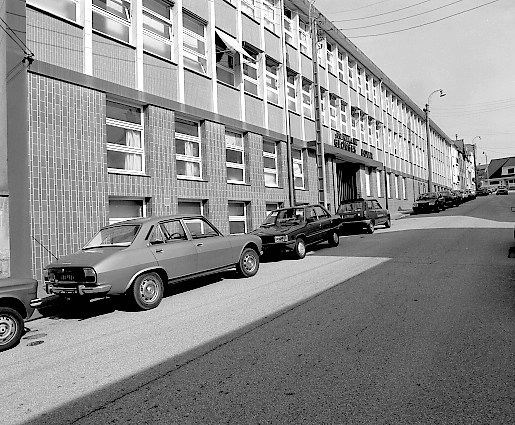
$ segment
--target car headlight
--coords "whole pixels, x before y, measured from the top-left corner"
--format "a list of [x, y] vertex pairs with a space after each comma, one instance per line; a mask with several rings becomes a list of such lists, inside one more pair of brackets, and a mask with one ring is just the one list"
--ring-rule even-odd
[[430, 207], [431, 206], [434, 206], [435, 204], [435, 202], [429, 202]]
[[84, 275], [84, 279], [86, 283], [96, 283], [97, 278], [95, 270], [92, 268], [85, 268], [83, 269]]
[[287, 242], [288, 240], [288, 236], [286, 235], [283, 235], [279, 236], [275, 236], [274, 238], [274, 242]]

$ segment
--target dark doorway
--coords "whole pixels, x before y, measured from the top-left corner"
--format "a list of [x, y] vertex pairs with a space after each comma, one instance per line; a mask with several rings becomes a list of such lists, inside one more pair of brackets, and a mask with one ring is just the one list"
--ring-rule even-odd
[[357, 198], [357, 194], [356, 175], [359, 168], [359, 164], [347, 163], [342, 163], [337, 165], [337, 187], [338, 199], [340, 202], [346, 200]]

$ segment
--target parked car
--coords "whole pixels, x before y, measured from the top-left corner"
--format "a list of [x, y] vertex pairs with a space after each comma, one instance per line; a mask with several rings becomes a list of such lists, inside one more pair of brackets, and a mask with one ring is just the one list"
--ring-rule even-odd
[[316, 204], [311, 204], [277, 209], [270, 213], [260, 227], [252, 231], [251, 233], [260, 237], [262, 241], [264, 254], [277, 251], [286, 251], [293, 252], [296, 258], [300, 259], [304, 258], [307, 252], [307, 247], [326, 241], [333, 247], [339, 245], [339, 227], [341, 223], [340, 217], [336, 215], [331, 215], [323, 206]]
[[502, 186], [498, 187], [497, 192], [496, 190], [496, 195], [508, 195], [508, 189], [505, 187]]
[[421, 212], [438, 212], [445, 209], [445, 202], [442, 196], [437, 192], [421, 193], [414, 203], [413, 208], [413, 213], [417, 214]]
[[164, 283], [171, 283], [216, 272], [234, 267], [242, 277], [249, 277], [255, 275], [259, 267], [259, 258], [262, 248], [261, 239], [254, 235], [244, 234], [224, 236], [217, 228], [204, 217], [199, 215], [175, 215], [145, 218], [126, 221], [104, 227], [78, 252], [61, 258], [45, 267], [46, 292], [63, 297], [100, 297], [125, 294], [135, 307], [142, 310], [147, 310], [158, 306], [163, 297]]
[[387, 228], [391, 227], [391, 217], [389, 212], [381, 206], [377, 199], [371, 198], [358, 198], [356, 199], [348, 200], [341, 203], [338, 208], [337, 213], [342, 219], [342, 230], [348, 227], [358, 227], [369, 233], [373, 233], [377, 225], [383, 225]]
[[476, 193], [475, 191], [471, 189], [466, 189], [465, 192], [468, 201], [469, 200], [476, 199]]
[[490, 193], [489, 189], [481, 187], [476, 191], [476, 195], [479, 196], [488, 196]]
[[440, 191], [439, 194], [443, 197], [445, 206], [447, 208], [459, 205], [459, 200], [456, 194], [450, 190], [443, 190], [445, 191]]
[[4, 351], [17, 345], [22, 337], [24, 330], [24, 321], [30, 318], [34, 310], [30, 302], [36, 299], [37, 287], [37, 281], [33, 279], [6, 278], [0, 280], [0, 351]]

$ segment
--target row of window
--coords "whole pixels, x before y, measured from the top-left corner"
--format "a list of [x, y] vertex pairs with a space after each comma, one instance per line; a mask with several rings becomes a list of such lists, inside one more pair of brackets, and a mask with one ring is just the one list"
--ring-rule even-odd
[[[106, 101], [107, 162], [109, 171], [133, 174], [145, 174], [145, 161], [143, 111], [141, 107], [126, 105], [111, 101]], [[203, 146], [200, 129], [200, 123], [177, 118], [175, 122], [176, 173], [179, 178], [198, 180], [202, 179]], [[247, 183], [245, 155], [247, 151], [243, 134], [227, 130], [225, 133], [227, 181], [231, 183]], [[276, 142], [263, 140], [264, 184], [270, 187], [279, 187], [279, 163], [278, 146]], [[292, 148], [292, 156], [294, 180], [296, 189], [305, 189], [305, 175], [304, 154], [303, 150]]]
[[[126, 199], [113, 197], [109, 199], [109, 225], [117, 222], [147, 216], [147, 205], [148, 201], [145, 199]], [[229, 233], [234, 234], [248, 233], [251, 229], [251, 225], [249, 216], [250, 206], [250, 202], [234, 201], [228, 201], [228, 213]], [[203, 200], [179, 200], [177, 207], [177, 214], [208, 215], [207, 206], [209, 201]], [[284, 207], [280, 201], [275, 203], [266, 203], [266, 215], [276, 209]]]

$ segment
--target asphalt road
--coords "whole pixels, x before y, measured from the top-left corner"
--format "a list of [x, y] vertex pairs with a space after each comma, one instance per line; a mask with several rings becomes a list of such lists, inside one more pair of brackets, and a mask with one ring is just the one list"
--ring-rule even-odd
[[208, 281], [192, 282], [175, 289], [155, 311], [131, 312], [119, 310], [114, 302], [97, 301], [83, 309], [75, 306], [27, 324], [30, 329], [18, 347], [0, 355], [0, 423], [93, 424], [121, 423], [148, 424], [265, 424], [343, 424], [428, 424], [513, 423], [515, 416], [515, 258], [508, 258], [508, 251], [515, 243], [513, 232], [515, 195], [484, 197], [438, 214], [410, 216], [393, 222], [392, 229], [377, 229], [373, 235], [343, 236], [337, 249], [322, 245], [303, 260], [286, 260], [263, 263], [259, 273], [251, 279], [239, 279], [229, 272]]

